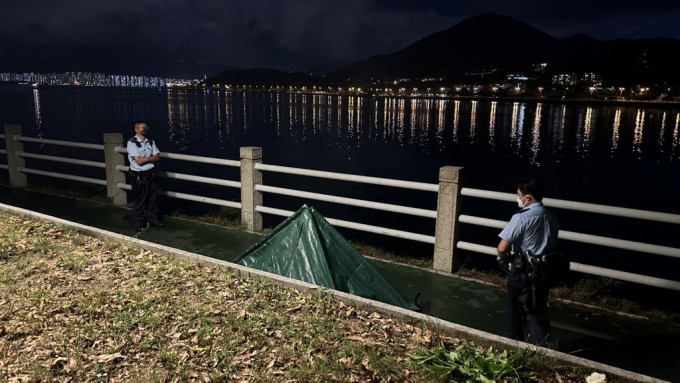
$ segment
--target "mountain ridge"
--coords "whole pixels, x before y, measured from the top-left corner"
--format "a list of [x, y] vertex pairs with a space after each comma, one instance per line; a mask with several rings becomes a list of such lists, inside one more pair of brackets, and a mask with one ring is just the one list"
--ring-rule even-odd
[[[619, 39], [603, 41], [584, 34], [578, 34], [561, 39], [550, 35], [528, 24], [513, 18], [493, 13], [486, 13], [462, 21], [448, 28], [428, 35], [392, 53], [378, 54], [346, 65], [321, 77], [300, 77], [299, 73], [288, 77], [296, 83], [310, 84], [315, 82], [340, 84], [348, 82], [392, 82], [404, 79], [436, 78], [441, 81], [450, 83], [462, 81], [472, 73], [494, 73], [499, 81], [509, 72], [523, 73], [548, 80], [551, 75], [573, 72], [595, 72], [601, 75], [605, 82], [621, 85], [631, 85], [641, 83], [657, 83], [680, 84], [680, 71], [676, 70], [680, 65], [680, 40], [664, 38], [652, 39]], [[223, 83], [243, 77], [236, 72], [225, 71], [211, 78], [210, 83]], [[546, 63], [538, 73], [536, 65]], [[258, 81], [257, 74], [252, 81]], [[277, 81], [283, 76], [276, 75]]]
[[366, 80], [379, 78], [387, 80], [403, 77], [446, 76], [452, 78], [462, 78], [466, 72], [493, 69], [503, 72], [513, 71], [531, 72], [534, 64], [547, 63], [550, 72], [589, 71], [602, 73], [604, 77], [616, 82], [645, 81], [665, 81], [680, 82], [680, 77], [673, 68], [680, 64], [680, 40], [670, 39], [640, 39], [636, 40], [620, 39], [605, 41], [597, 40], [585, 34], [579, 34], [562, 39], [554, 37], [518, 20], [502, 15], [487, 13], [461, 22], [445, 30], [431, 34], [394, 53], [376, 56], [347, 65], [330, 74], [330, 78], [337, 80]]

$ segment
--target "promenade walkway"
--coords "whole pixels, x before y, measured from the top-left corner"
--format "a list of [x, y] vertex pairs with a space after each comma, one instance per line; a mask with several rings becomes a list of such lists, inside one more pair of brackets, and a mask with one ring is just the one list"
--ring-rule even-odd
[[[552, 302], [551, 318], [557, 350], [652, 377], [673, 381], [680, 377], [680, 325], [599, 312], [556, 302]], [[375, 267], [408, 299], [412, 299], [417, 291], [421, 293], [419, 300], [425, 314], [494, 334], [504, 335], [506, 330], [505, 307], [505, 293], [487, 285], [430, 270], [374, 260]], [[120, 234], [134, 236], [130, 209], [70, 198], [0, 186], [0, 203], [14, 206]], [[233, 259], [258, 240], [260, 236], [219, 226], [166, 217], [164, 228], [150, 228], [139, 234], [138, 238], [163, 245], [228, 261]]]

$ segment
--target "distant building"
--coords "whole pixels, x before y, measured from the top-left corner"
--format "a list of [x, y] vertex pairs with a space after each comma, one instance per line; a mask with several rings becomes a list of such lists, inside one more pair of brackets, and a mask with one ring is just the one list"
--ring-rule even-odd
[[602, 84], [602, 76], [601, 74], [589, 72], [590, 73], [585, 73], [582, 78], [582, 81], [587, 84], [594, 86], [601, 86]]
[[602, 86], [602, 75], [598, 73], [591, 72], [587, 72], [580, 75], [572, 72], [573, 73], [563, 73], [553, 76], [552, 81], [553, 84], [567, 86], [575, 85], [581, 83], [590, 86]]
[[564, 73], [553, 76], [552, 81], [553, 84], [566, 86], [575, 85], [577, 82], [577, 77], [576, 73]]
[[511, 82], [522, 81], [527, 81], [528, 79], [529, 78], [522, 73], [508, 73], [507, 76], [507, 80]]
[[166, 78], [154, 76], [118, 75], [109, 75], [100, 73], [88, 72], [66, 72], [61, 74], [51, 73], [47, 74], [37, 73], [0, 73], [0, 82], [8, 82], [24, 84], [65, 85], [87, 86], [118, 87], [138, 87], [151, 88], [196, 85], [200, 83], [198, 80], [193, 80]]
[[436, 82], [443, 81], [443, 77], [428, 77], [427, 78], [423, 78], [422, 77], [421, 82]]

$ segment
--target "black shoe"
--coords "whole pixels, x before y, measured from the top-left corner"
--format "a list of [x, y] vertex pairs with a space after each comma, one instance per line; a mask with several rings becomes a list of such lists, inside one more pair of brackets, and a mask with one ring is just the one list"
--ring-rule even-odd
[[140, 226], [136, 226], [135, 229], [136, 232], [139, 233], [148, 228], [149, 226], [148, 222], [147, 224]]
[[154, 227], [162, 227], [164, 226], [162, 222], [158, 220], [154, 221], [150, 221], [149, 224]]

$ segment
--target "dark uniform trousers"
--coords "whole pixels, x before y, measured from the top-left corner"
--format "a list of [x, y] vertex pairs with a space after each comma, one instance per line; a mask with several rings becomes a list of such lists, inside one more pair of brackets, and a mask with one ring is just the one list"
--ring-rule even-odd
[[527, 274], [512, 266], [507, 278], [507, 288], [509, 303], [509, 330], [508, 337], [520, 341], [525, 341], [525, 322], [528, 322], [530, 342], [537, 345], [547, 347], [551, 329], [549, 319], [547, 302], [548, 300], [549, 288], [545, 280], [541, 280], [533, 282], [528, 279]]
[[132, 193], [135, 199], [134, 203], [133, 220], [137, 228], [145, 227], [147, 223], [155, 223], [159, 222], [158, 217], [157, 199], [156, 194], [158, 175], [155, 167], [146, 171], [130, 171], [132, 178], [131, 187], [132, 185]]

